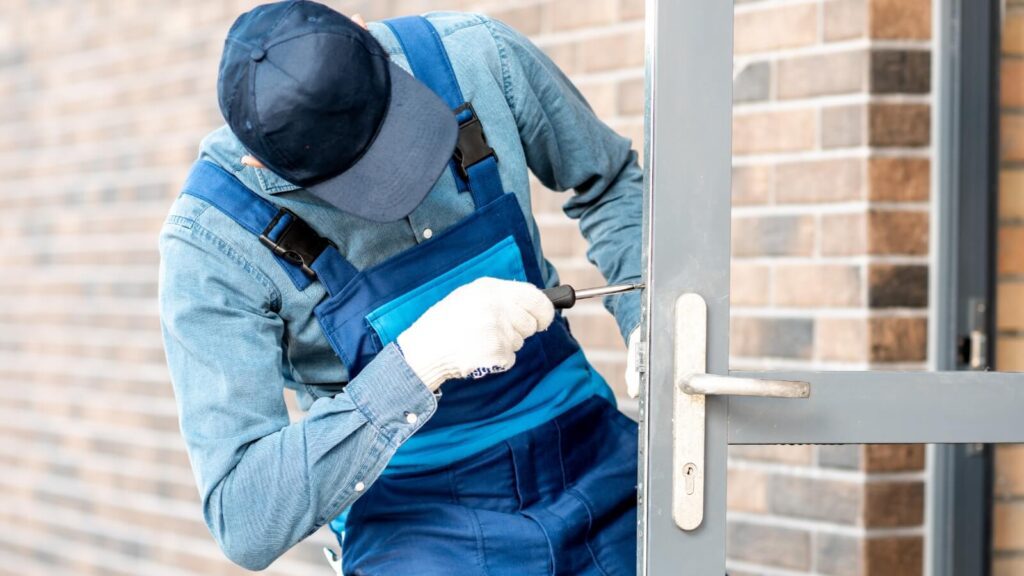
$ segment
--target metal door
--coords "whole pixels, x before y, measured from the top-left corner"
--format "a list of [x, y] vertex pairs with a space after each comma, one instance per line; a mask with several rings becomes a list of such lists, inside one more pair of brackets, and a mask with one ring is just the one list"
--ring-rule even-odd
[[974, 372], [807, 372], [730, 373], [728, 365], [733, 4], [723, 0], [647, 0], [647, 33], [646, 220], [645, 225], [646, 263], [644, 391], [641, 398], [640, 529], [639, 573], [654, 575], [720, 575], [725, 573], [726, 509], [726, 456], [728, 444], [921, 443], [991, 443], [1024, 441], [1024, 375]]

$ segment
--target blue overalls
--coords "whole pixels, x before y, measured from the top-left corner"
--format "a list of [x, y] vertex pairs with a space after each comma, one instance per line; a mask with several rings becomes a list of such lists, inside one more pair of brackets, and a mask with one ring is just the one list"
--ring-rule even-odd
[[[527, 339], [510, 371], [444, 384], [437, 411], [427, 423], [397, 451], [383, 474], [332, 528], [343, 534], [345, 574], [537, 574], [635, 574], [637, 426], [616, 410], [609, 387], [585, 359], [565, 320], [559, 315], [548, 329]], [[206, 161], [197, 162], [183, 191], [208, 202], [260, 238], [300, 289], [320, 280], [329, 294], [314, 310], [330, 345], [353, 377], [428, 308], [456, 288], [484, 276], [543, 284], [525, 217], [514, 195], [503, 191], [494, 152], [487, 146], [481, 123], [463, 96], [436, 30], [421, 16], [386, 21], [402, 45], [415, 76], [429, 86], [453, 109], [460, 123], [459, 140], [451, 167], [461, 188], [471, 192], [476, 208], [471, 215], [428, 240], [365, 270], [356, 270], [335, 247], [294, 214], [258, 196], [225, 171]]]

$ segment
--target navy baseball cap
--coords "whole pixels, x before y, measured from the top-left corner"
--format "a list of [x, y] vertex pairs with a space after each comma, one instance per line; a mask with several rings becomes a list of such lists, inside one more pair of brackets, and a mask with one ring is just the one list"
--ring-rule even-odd
[[393, 63], [371, 34], [347, 17], [317, 2], [294, 1], [262, 5], [240, 16], [229, 30], [220, 64], [218, 83], [218, 102], [227, 124], [251, 154], [276, 174], [346, 212], [378, 222], [398, 220], [412, 212], [426, 196], [452, 156], [459, 128], [452, 110], [425, 85]]

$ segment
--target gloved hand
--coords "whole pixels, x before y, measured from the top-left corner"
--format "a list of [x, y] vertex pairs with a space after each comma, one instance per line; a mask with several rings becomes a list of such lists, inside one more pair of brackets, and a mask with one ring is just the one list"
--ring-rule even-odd
[[447, 379], [483, 376], [490, 373], [508, 370], [515, 364], [515, 352], [522, 348], [525, 339], [537, 332], [547, 329], [554, 317], [553, 305], [543, 292], [529, 283], [486, 278], [480, 278], [469, 284], [459, 287], [429, 309], [396, 339], [411, 369], [433, 392]]
[[625, 375], [625, 379], [627, 394], [630, 398], [637, 398], [639, 394], [640, 380], [640, 374], [637, 367], [637, 358], [640, 339], [639, 326], [630, 333], [628, 338], [627, 351], [627, 359]]

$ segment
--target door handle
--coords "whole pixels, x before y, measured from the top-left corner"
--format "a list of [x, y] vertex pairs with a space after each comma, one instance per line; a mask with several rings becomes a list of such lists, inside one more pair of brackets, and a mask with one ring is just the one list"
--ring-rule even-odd
[[[807, 398], [810, 394], [810, 384], [806, 382], [781, 380], [767, 380], [706, 374], [707, 337], [707, 304], [700, 295], [691, 293], [678, 297], [675, 307], [675, 333], [673, 433], [673, 519], [680, 528], [688, 531], [696, 529], [702, 523], [704, 505], [705, 399], [707, 395], [731, 395], [779, 398]], [[716, 481], [726, 482], [724, 477]]]
[[707, 374], [690, 373], [682, 377], [676, 384], [682, 392], [692, 395], [727, 395], [769, 397], [776, 398], [807, 398], [810, 394], [810, 383], [798, 381], [758, 379]]

